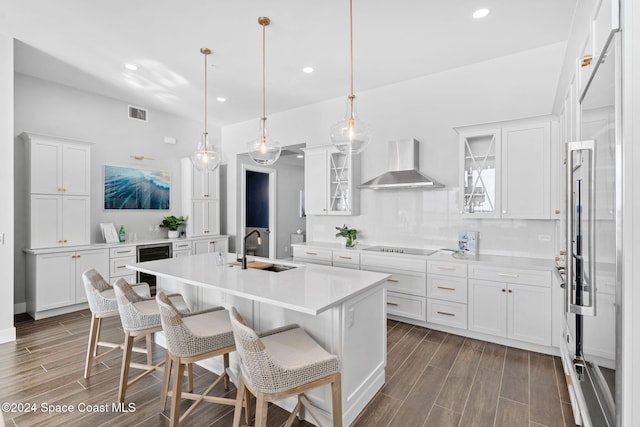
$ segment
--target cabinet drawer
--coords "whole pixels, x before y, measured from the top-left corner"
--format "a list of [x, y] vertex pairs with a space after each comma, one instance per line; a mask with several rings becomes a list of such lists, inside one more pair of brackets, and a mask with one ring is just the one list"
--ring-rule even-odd
[[136, 263], [136, 257], [134, 256], [132, 257], [127, 257], [112, 259], [110, 261], [110, 276], [111, 278], [131, 275], [136, 273], [130, 270], [125, 267], [126, 264], [132, 264]]
[[526, 284], [531, 285], [551, 287], [551, 271], [518, 269], [514, 268], [490, 267], [479, 265], [469, 265], [469, 278], [473, 278], [511, 283]]
[[431, 298], [467, 304], [467, 279], [463, 277], [456, 277], [433, 275], [428, 275], [427, 280], [427, 296]]
[[182, 241], [180, 242], [173, 242], [173, 248], [172, 248], [174, 252], [179, 251], [187, 251], [192, 249], [192, 241]]
[[463, 263], [454, 262], [436, 261], [428, 261], [427, 265], [429, 274], [448, 275], [446, 276], [467, 277], [467, 264]]
[[332, 250], [328, 249], [317, 248], [309, 247], [293, 247], [293, 257], [296, 258], [307, 260], [311, 262], [318, 261], [322, 261], [329, 262], [329, 266], [332, 261]]
[[437, 300], [429, 298], [427, 301], [427, 321], [433, 323], [445, 325], [463, 329], [467, 329], [467, 305], [453, 302]]
[[334, 266], [345, 264], [349, 264], [354, 265], [359, 267], [360, 263], [360, 254], [356, 252], [350, 251], [340, 251], [334, 250], [332, 258]]
[[346, 263], [334, 262], [333, 265], [335, 267], [345, 268], [359, 270], [359, 264], [352, 264]]
[[122, 246], [120, 247], [111, 248], [110, 251], [110, 258], [131, 257], [131, 256], [135, 257], [136, 255], [136, 246]]
[[378, 255], [366, 253], [361, 253], [361, 264], [364, 269], [370, 270], [377, 269], [374, 271], [386, 271], [383, 269], [392, 269], [404, 271], [412, 271], [422, 273], [426, 273], [426, 259], [421, 259], [411, 258], [403, 256], [396, 256], [392, 254], [382, 255]]
[[393, 315], [424, 321], [426, 320], [426, 298], [403, 294], [390, 291], [387, 291], [386, 301], [387, 313]]
[[370, 271], [377, 271], [385, 273], [390, 273], [391, 275], [385, 283], [386, 287], [390, 291], [405, 293], [420, 296], [426, 296], [426, 275], [418, 273], [416, 274], [388, 272], [388, 271], [368, 269]]

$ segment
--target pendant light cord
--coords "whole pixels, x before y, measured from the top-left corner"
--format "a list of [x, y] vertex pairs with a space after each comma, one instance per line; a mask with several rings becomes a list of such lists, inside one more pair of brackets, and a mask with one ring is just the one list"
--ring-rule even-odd
[[353, 0], [350, 0], [349, 7], [349, 27], [350, 49], [350, 93], [348, 97], [349, 101], [349, 116], [351, 121], [355, 120], [354, 119], [354, 102], [355, 98], [354, 89], [354, 74], [353, 70], [354, 66], [353, 43], [353, 13], [352, 9]]
[[208, 55], [205, 51], [204, 56], [204, 86], [205, 90], [204, 109], [204, 132], [205, 136], [208, 132], [207, 131], [207, 99], [208, 89], [207, 68], [207, 57]]
[[262, 28], [262, 82], [263, 112], [261, 120], [263, 121], [262, 132], [263, 141], [265, 137], [266, 108], [266, 76], [265, 78], [266, 72], [266, 41], [265, 43], [266, 35], [266, 26], [269, 22], [261, 22]]

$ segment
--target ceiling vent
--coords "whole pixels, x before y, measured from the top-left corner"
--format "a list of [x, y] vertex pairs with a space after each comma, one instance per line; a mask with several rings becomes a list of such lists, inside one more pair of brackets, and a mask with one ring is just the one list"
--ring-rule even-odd
[[128, 114], [129, 118], [136, 120], [147, 122], [148, 120], [148, 110], [142, 108], [129, 105], [128, 108]]

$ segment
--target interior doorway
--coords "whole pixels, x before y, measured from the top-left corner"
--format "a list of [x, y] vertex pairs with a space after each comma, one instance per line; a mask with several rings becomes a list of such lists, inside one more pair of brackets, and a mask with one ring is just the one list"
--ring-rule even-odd
[[251, 165], [243, 164], [242, 177], [242, 197], [241, 216], [242, 220], [241, 229], [243, 233], [241, 238], [256, 230], [261, 238], [262, 243], [258, 245], [258, 236], [256, 232], [246, 240], [246, 247], [241, 248], [249, 255], [271, 258], [276, 258], [276, 170]]

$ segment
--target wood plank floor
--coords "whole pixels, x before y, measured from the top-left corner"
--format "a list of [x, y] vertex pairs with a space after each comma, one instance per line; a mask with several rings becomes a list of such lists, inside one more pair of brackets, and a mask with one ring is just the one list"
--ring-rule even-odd
[[[353, 424], [357, 427], [386, 426], [437, 426], [521, 426], [538, 427], [575, 426], [559, 358], [466, 338], [388, 320], [388, 363], [386, 373], [386, 383]], [[0, 402], [28, 403], [35, 404], [37, 410], [2, 414], [6, 426], [163, 426], [168, 425], [168, 410], [160, 413], [159, 400], [162, 377], [160, 373], [153, 374], [131, 388], [127, 395], [127, 403], [135, 404], [135, 412], [79, 412], [81, 404], [97, 410], [116, 401], [121, 357], [120, 351], [96, 366], [89, 381], [82, 377], [90, 319], [88, 310], [36, 321], [24, 315], [16, 317], [17, 341], [0, 345]], [[232, 407], [202, 403], [186, 421], [184, 426], [230, 426], [233, 416]], [[120, 341], [123, 336], [118, 317], [105, 320], [101, 340]], [[196, 391], [203, 390], [213, 381], [216, 375], [196, 366], [194, 370]], [[270, 406], [268, 421], [269, 427], [280, 427], [289, 414], [276, 406]], [[221, 386], [211, 394], [235, 396], [233, 385], [227, 393]], [[155, 345], [153, 359], [164, 359], [164, 349]], [[55, 413], [47, 414], [42, 411], [43, 404], [56, 409]], [[64, 412], [62, 405], [74, 406], [75, 412]], [[296, 427], [311, 427], [307, 422], [296, 422]], [[133, 356], [143, 362], [143, 354]]]

